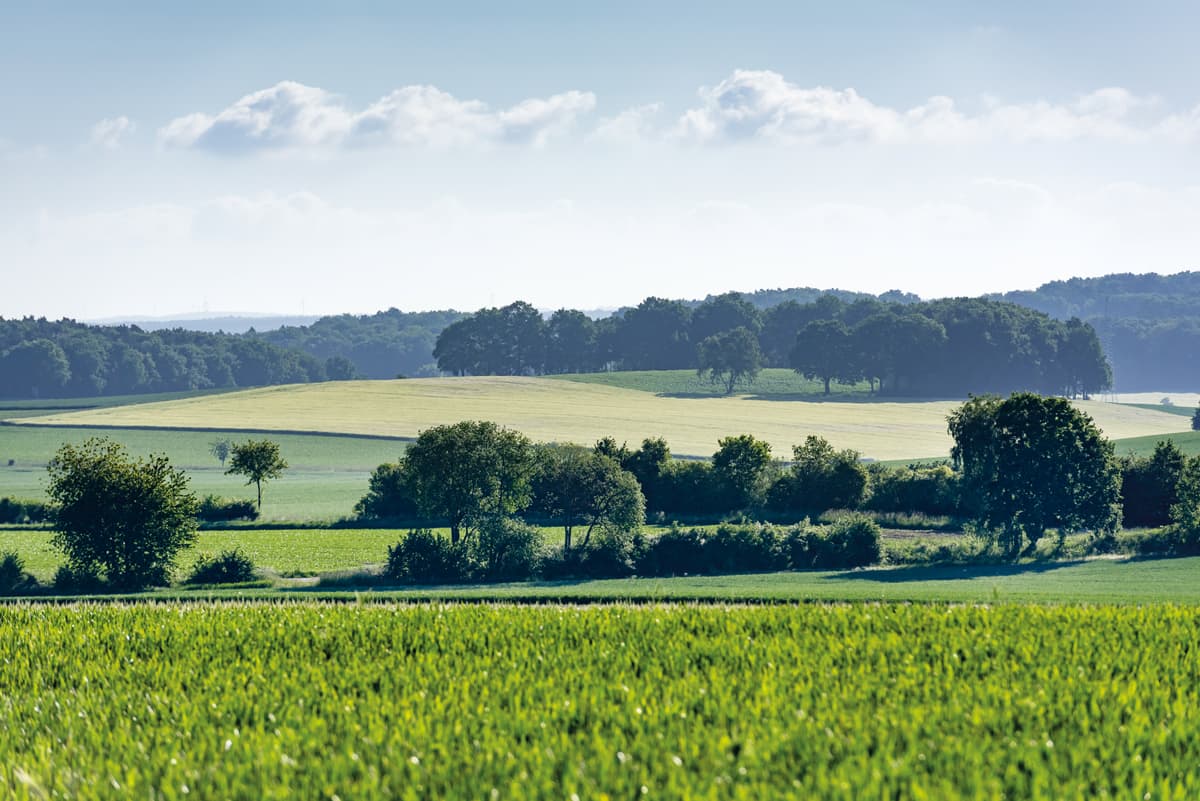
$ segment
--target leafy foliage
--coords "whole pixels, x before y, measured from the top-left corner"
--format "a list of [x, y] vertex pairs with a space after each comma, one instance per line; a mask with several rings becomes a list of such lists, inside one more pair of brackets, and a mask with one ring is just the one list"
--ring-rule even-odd
[[172, 467], [163, 455], [137, 460], [131, 459], [120, 445], [109, 440], [93, 438], [79, 446], [64, 445], [49, 462], [47, 494], [55, 504], [53, 545], [63, 551], [74, 574], [102, 574], [112, 586], [131, 590], [165, 582], [177, 553], [195, 541], [197, 502], [183, 471]]
[[1041, 397], [1030, 393], [1017, 393], [1004, 400], [994, 397], [973, 398], [949, 416], [949, 430], [955, 441], [951, 459], [961, 468], [966, 502], [978, 521], [988, 530], [997, 532], [1003, 546], [1010, 556], [1021, 554], [1023, 540], [1027, 540], [1026, 551], [1031, 551], [1048, 528], [1057, 528], [1060, 542], [1067, 531], [1092, 530], [1105, 537], [1114, 533], [1118, 522], [1120, 475], [1111, 442], [1105, 440], [1090, 418], [1062, 398]]
[[198, 585], [244, 583], [256, 579], [256, 572], [253, 560], [242, 551], [235, 548], [221, 553], [213, 557], [202, 557], [194, 563], [184, 583]]
[[246, 477], [247, 485], [254, 484], [257, 490], [257, 505], [260, 512], [262, 507], [262, 486], [264, 482], [280, 477], [289, 464], [281, 456], [279, 444], [270, 440], [249, 440], [243, 443], [233, 444], [229, 466], [226, 475], [240, 475]]

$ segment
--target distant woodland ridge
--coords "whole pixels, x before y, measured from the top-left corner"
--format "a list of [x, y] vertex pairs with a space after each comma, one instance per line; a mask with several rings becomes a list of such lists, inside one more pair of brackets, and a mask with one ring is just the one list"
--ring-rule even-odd
[[[942, 326], [947, 342], [973, 353], [956, 367], [944, 364], [952, 352], [925, 351], [948, 371], [945, 375], [911, 378], [895, 372], [892, 387], [914, 391], [998, 391], [1021, 388], [1071, 392], [1070, 386], [1093, 391], [1105, 381], [1100, 373], [1082, 381], [1054, 370], [1068, 322], [1075, 317], [1086, 326], [1072, 325], [1077, 346], [1093, 330], [1111, 371], [1111, 385], [1121, 391], [1178, 391], [1200, 387], [1200, 271], [1173, 274], [1121, 274], [1050, 282], [1034, 290], [991, 295], [969, 303], [964, 299], [923, 302], [915, 295], [894, 290], [880, 295], [803, 287], [711, 296], [701, 300], [675, 301], [652, 298], [601, 319], [569, 310], [541, 316], [547, 337], [541, 357], [520, 356], [520, 343], [509, 342], [509, 363], [455, 362], [453, 341], [442, 339], [442, 360], [434, 355], [444, 330], [463, 320], [493, 317], [502, 310], [403, 312], [394, 308], [374, 314], [326, 316], [307, 324], [235, 334], [192, 329], [210, 327], [204, 320], [182, 321], [180, 327], [160, 330], [48, 320], [42, 318], [0, 319], [0, 395], [7, 397], [78, 397], [308, 382], [360, 377], [379, 378], [473, 372], [535, 373], [619, 369], [696, 368], [698, 343], [722, 330], [721, 313], [749, 308], [755, 313], [737, 320], [755, 333], [766, 365], [789, 366], [797, 332], [814, 320], [840, 321], [849, 331], [880, 312], [913, 322], [917, 314]], [[990, 353], [970, 351], [967, 320], [989, 338], [1008, 342]], [[646, 321], [648, 313], [676, 321], [659, 331], [652, 324], [639, 335], [637, 323]], [[571, 357], [570, 335], [584, 338]], [[1010, 305], [1042, 313], [1033, 317], [1010, 309]], [[528, 304], [511, 305], [527, 317]]]

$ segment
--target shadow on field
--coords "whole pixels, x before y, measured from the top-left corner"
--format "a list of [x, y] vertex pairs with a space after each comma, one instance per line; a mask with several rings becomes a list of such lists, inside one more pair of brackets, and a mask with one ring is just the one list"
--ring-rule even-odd
[[923, 404], [944, 401], [962, 402], [962, 398], [934, 396], [926, 397], [900, 397], [859, 394], [849, 394], [841, 395], [833, 394], [829, 396], [798, 393], [792, 394], [782, 394], [747, 394], [744, 399], [756, 401], [806, 402], [815, 403], [846, 403], [873, 404], [885, 403], [904, 404]]
[[1087, 560], [1076, 559], [1072, 560], [989, 565], [965, 565], [917, 566], [860, 570], [827, 575], [825, 581], [871, 581], [883, 583], [896, 583], [934, 581], [951, 581], [982, 578], [993, 578], [1022, 575], [1035, 575], [1084, 564]]

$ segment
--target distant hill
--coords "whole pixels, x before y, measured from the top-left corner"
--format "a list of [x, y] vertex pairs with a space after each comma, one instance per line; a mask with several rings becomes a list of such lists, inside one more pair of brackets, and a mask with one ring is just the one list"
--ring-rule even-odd
[[1035, 309], [1060, 319], [1079, 317], [1095, 328], [1112, 366], [1114, 390], [1121, 392], [1144, 391], [1195, 391], [1200, 389], [1200, 272], [1191, 271], [1168, 275], [1127, 273], [1050, 282], [1034, 290], [1013, 292], [991, 296]]
[[1103, 318], [1136, 319], [1147, 321], [1161, 321], [1189, 317], [1200, 317], [1200, 271], [1167, 275], [1122, 273], [1093, 278], [1077, 278], [1046, 283], [1034, 290], [1023, 290], [987, 296], [1016, 303], [1064, 320], [1073, 316], [1088, 320]]
[[311, 324], [321, 318], [317, 315], [295, 315], [289, 316], [249, 314], [219, 314], [214, 316], [204, 313], [193, 315], [178, 315], [167, 317], [137, 318], [111, 318], [89, 321], [94, 324], [106, 326], [136, 326], [144, 331], [156, 331], [178, 329], [200, 332], [242, 334], [251, 330], [262, 331], [277, 329], [284, 326], [302, 326]]

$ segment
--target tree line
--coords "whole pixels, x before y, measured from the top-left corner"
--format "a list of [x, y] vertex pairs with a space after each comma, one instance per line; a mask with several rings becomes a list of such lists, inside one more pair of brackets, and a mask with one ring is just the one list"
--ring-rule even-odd
[[457, 375], [529, 375], [620, 370], [698, 369], [725, 383], [729, 392], [742, 380], [751, 380], [760, 367], [789, 367], [826, 383], [868, 381], [877, 392], [896, 395], [945, 395], [1026, 390], [1075, 396], [1104, 390], [1110, 383], [1109, 367], [1094, 328], [1076, 318], [1064, 321], [1006, 302], [963, 298], [924, 302], [886, 302], [868, 296], [848, 303], [829, 293], [806, 305], [788, 300], [761, 311], [736, 292], [711, 297], [693, 308], [682, 302], [652, 297], [610, 318], [594, 320], [578, 310], [560, 309], [547, 318], [523, 300], [498, 308], [485, 308], [446, 327], [438, 337], [434, 351], [440, 371]]
[[1094, 326], [1112, 363], [1115, 388], [1119, 391], [1160, 391], [1190, 388], [1200, 382], [1200, 289], [1200, 271], [1169, 275], [1128, 273], [1050, 282], [1035, 290], [1011, 292], [990, 297], [1017, 303], [1046, 313], [1058, 318], [1078, 317]]
[[22, 398], [86, 397], [258, 386], [353, 378], [357, 374], [353, 364], [341, 356], [322, 359], [294, 349], [277, 346], [254, 336], [205, 333], [178, 329], [149, 332], [134, 326], [102, 326], [82, 324], [71, 320], [49, 321], [40, 317], [9, 320], [0, 319], [0, 396]]
[[[673, 460], [665, 441], [648, 437], [636, 451], [605, 437], [591, 446], [535, 444], [524, 435], [485, 421], [465, 421], [424, 430], [397, 462], [378, 466], [356, 511], [362, 516], [410, 522], [410, 532], [389, 550], [384, 579], [407, 583], [525, 579], [533, 577], [652, 575], [868, 565], [881, 560], [880, 526], [867, 515], [844, 514], [823, 527], [808, 521], [824, 509], [950, 513], [971, 521], [1001, 559], [1028, 557], [1049, 532], [1054, 534], [1053, 552], [1061, 552], [1067, 533], [1088, 532], [1090, 553], [1114, 550], [1119, 525], [1162, 525], [1142, 540], [1157, 552], [1200, 552], [1200, 457], [1187, 458], [1170, 442], [1161, 442], [1149, 458], [1119, 460], [1089, 417], [1061, 398], [1020, 393], [973, 398], [950, 414], [948, 425], [955, 442], [950, 463], [900, 468], [864, 464], [853, 450], [838, 450], [816, 435], [793, 448], [790, 463], [772, 458], [770, 445], [748, 434], [724, 437], [710, 462]], [[61, 589], [138, 588], [168, 582], [176, 555], [195, 541], [200, 505], [185, 473], [160, 456], [133, 460], [115, 441], [93, 438], [79, 446], [64, 445], [49, 463], [46, 516], [55, 530], [51, 541], [67, 558], [55, 585]], [[791, 527], [759, 523], [721, 526], [715, 532], [677, 527], [650, 539], [641, 532], [648, 511], [794, 519]], [[260, 486], [287, 468], [276, 444], [265, 439], [232, 447], [229, 472]], [[250, 573], [245, 555], [231, 553], [202, 566], [200, 579]], [[0, 572], [32, 591], [16, 555], [5, 555]], [[561, 531], [561, 546], [548, 553], [536, 522], [549, 523]], [[434, 525], [448, 527], [447, 538], [431, 530]]]

